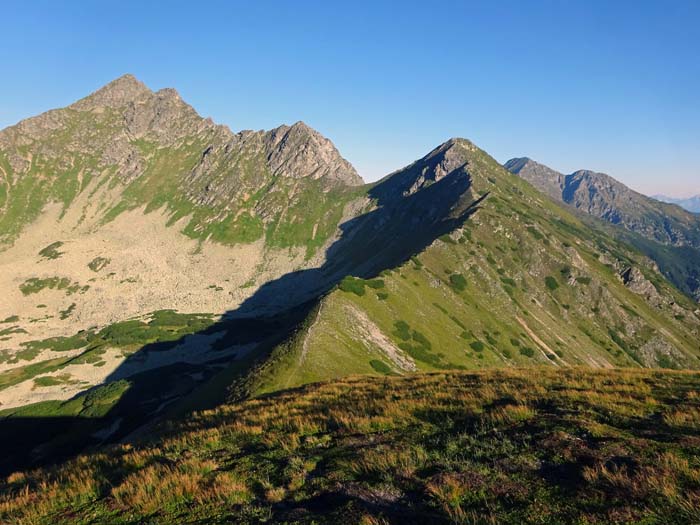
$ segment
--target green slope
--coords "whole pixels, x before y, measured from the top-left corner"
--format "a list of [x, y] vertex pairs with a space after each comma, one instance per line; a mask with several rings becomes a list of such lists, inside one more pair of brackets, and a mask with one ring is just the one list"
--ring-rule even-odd
[[500, 166], [483, 152], [460, 149], [472, 181], [471, 192], [487, 196], [462, 226], [432, 242], [426, 249], [397, 267], [387, 269], [370, 281], [349, 278], [324, 297], [296, 336], [276, 350], [252, 391], [260, 393], [355, 373], [404, 373], [416, 370], [527, 366], [536, 365], [565, 366], [700, 368], [699, 321], [696, 304], [670, 285], [644, 256], [601, 231], [595, 230]]
[[535, 368], [531, 369], [423, 374], [402, 378], [355, 378], [317, 385], [235, 405], [225, 405], [164, 428], [146, 441], [124, 443], [83, 455], [56, 468], [17, 472], [0, 481], [0, 521], [21, 524], [105, 523], [122, 524], [218, 523], [361, 524], [626, 524], [675, 525], [695, 523], [700, 511], [700, 453], [697, 436], [700, 428], [699, 378], [698, 373], [638, 370], [597, 371], [579, 368], [560, 370]]

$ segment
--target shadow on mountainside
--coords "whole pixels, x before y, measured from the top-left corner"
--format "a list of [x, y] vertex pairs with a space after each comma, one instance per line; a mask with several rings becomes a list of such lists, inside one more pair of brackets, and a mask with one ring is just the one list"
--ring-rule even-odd
[[[326, 261], [321, 267], [292, 272], [263, 285], [239, 307], [224, 314], [221, 319], [202, 332], [185, 336], [176, 341], [147, 344], [126, 359], [101, 385], [79, 394], [78, 398], [127, 378], [131, 386], [105, 414], [94, 417], [11, 417], [0, 421], [0, 444], [4, 453], [0, 465], [0, 476], [14, 471], [59, 462], [88, 447], [103, 443], [134, 440], [138, 429], [155, 420], [173, 416], [172, 405], [206, 385], [210, 388], [208, 395], [189, 405], [186, 409], [203, 408], [224, 401], [231, 382], [264, 360], [274, 346], [290, 336], [323, 296], [348, 274], [364, 278], [374, 277], [384, 270], [398, 266], [428, 246], [436, 239], [460, 226], [476, 211], [487, 194], [478, 198], [471, 192], [471, 177], [463, 164], [439, 180], [410, 193], [406, 181], [415, 179], [420, 166], [411, 166], [369, 188], [368, 194], [377, 203], [375, 208], [340, 225], [341, 236], [327, 250]], [[193, 353], [221, 352], [204, 362], [182, 360], [141, 372], [133, 373], [150, 356], [166, 353], [184, 344], [194, 346]]]

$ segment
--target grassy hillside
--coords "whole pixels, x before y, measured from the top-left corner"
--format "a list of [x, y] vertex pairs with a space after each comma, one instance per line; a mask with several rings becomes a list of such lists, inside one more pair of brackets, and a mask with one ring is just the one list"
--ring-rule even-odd
[[0, 521], [19, 524], [102, 523], [359, 523], [368, 524], [391, 523], [609, 524], [614, 523], [691, 524], [700, 512], [700, 375], [690, 372], [537, 368], [472, 372], [445, 372], [386, 378], [356, 377], [333, 383], [319, 384], [201, 413], [185, 422], [165, 428], [149, 442], [124, 444], [80, 457], [57, 468], [14, 473], [0, 483]]
[[251, 390], [260, 393], [343, 376], [349, 373], [391, 374], [420, 370], [465, 369], [543, 365], [560, 366], [700, 368], [700, 321], [695, 303], [668, 283], [650, 261], [630, 247], [589, 226], [520, 179], [507, 172], [480, 150], [466, 155], [474, 193], [486, 196], [462, 227], [440, 237], [402, 265], [383, 271], [373, 279], [345, 278], [336, 289], [323, 298], [294, 338], [278, 348]]

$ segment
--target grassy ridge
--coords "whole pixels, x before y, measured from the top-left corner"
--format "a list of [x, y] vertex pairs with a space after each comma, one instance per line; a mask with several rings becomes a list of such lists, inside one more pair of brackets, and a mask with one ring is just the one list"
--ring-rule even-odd
[[634, 370], [596, 371], [575, 368], [566, 370], [451, 372], [380, 378], [356, 377], [333, 383], [319, 384], [205, 412], [167, 429], [150, 443], [122, 445], [71, 461], [59, 468], [12, 474], [0, 486], [0, 520], [16, 523], [171, 523], [175, 522], [240, 523], [282, 522], [289, 523], [601, 523], [690, 524], [700, 511], [700, 374]]
[[[558, 366], [700, 368], [700, 353], [697, 342], [700, 331], [700, 317], [695, 312], [697, 305], [670, 285], [642, 254], [602, 233], [588, 227], [568, 211], [542, 195], [528, 183], [508, 173], [483, 152], [469, 153], [469, 168], [476, 195], [488, 195], [462, 227], [442, 236], [404, 263], [369, 280], [348, 276], [321, 301], [321, 307], [292, 341], [286, 342], [279, 365], [268, 367], [258, 393], [299, 386], [309, 382], [336, 379], [349, 374], [404, 373], [392, 358], [397, 353], [411, 359], [420, 371], [549, 365]], [[620, 274], [631, 267], [640, 270], [652, 291], [651, 298], [626, 286]], [[371, 362], [381, 361], [390, 368], [378, 367]]]

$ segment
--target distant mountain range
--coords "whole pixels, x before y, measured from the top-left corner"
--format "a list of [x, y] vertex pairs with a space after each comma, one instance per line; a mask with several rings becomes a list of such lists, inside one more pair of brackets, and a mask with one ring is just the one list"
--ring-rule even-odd
[[667, 203], [675, 204], [691, 212], [696, 213], [700, 213], [700, 195], [696, 195], [691, 197], [685, 198], [676, 198], [670, 197], [663, 195], [655, 195], [651, 198]]

